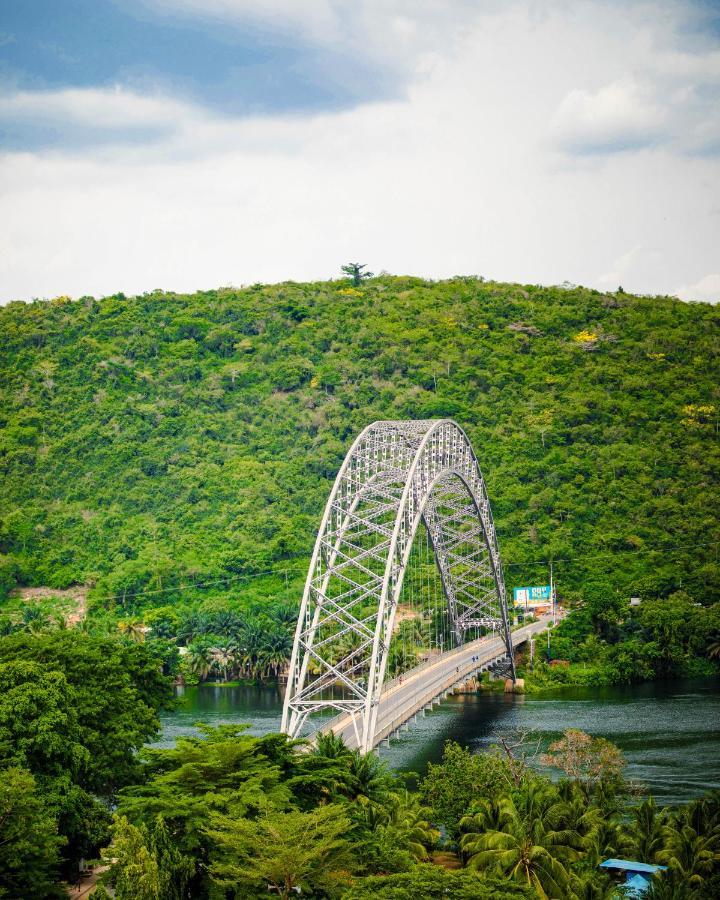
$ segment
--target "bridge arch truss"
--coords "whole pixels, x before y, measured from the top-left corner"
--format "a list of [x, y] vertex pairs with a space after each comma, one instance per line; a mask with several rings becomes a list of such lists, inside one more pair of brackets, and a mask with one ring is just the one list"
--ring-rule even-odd
[[282, 730], [294, 737], [302, 735], [312, 714], [331, 709], [351, 716], [358, 746], [366, 751], [372, 748], [378, 709], [402, 586], [414, 539], [422, 521], [427, 529], [456, 642], [462, 644], [467, 631], [483, 626], [502, 635], [511, 668], [513, 656], [507, 600], [501, 560], [485, 483], [468, 437], [453, 420], [377, 421], [363, 430], [354, 442], [339, 471], [325, 509], [312, 556], [298, 619], [283, 710]]

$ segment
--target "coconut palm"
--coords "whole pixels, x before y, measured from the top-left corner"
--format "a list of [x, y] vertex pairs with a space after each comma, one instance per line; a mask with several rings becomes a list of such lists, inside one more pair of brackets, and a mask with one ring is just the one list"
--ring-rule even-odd
[[37, 606], [28, 606], [23, 609], [20, 622], [20, 630], [26, 631], [34, 635], [38, 634], [47, 628], [49, 624], [49, 619], [41, 609]]
[[228, 671], [234, 660], [233, 654], [226, 648], [218, 648], [213, 651], [212, 655], [214, 666], [222, 672], [224, 681], [228, 682]]
[[624, 836], [620, 825], [613, 820], [603, 817], [592, 829], [583, 842], [586, 852], [586, 858], [590, 865], [597, 866], [604, 859], [619, 856], [624, 843]]
[[461, 832], [469, 834], [479, 834], [500, 829], [503, 821], [503, 810], [498, 800], [489, 798], [481, 801], [470, 814], [461, 818], [459, 824]]
[[198, 644], [191, 644], [188, 650], [187, 658], [189, 670], [201, 679], [207, 678], [212, 665], [212, 652], [209, 647]]
[[575, 847], [579, 839], [578, 835], [547, 831], [542, 819], [552, 797], [541, 797], [542, 791], [531, 790], [516, 803], [510, 796], [500, 799], [500, 822], [497, 828], [475, 833], [467, 833], [462, 837], [460, 846], [467, 859], [467, 867], [495, 872], [534, 888], [541, 900], [568, 896], [570, 876], [565, 864], [577, 860], [581, 854]]
[[587, 803], [584, 799], [580, 791], [576, 791], [569, 799], [561, 800], [554, 803], [546, 810], [545, 817], [546, 827], [554, 833], [559, 834], [577, 835], [576, 849], [585, 849], [592, 840], [592, 837], [603, 822], [603, 814], [600, 809]]
[[654, 799], [651, 797], [632, 810], [632, 819], [626, 830], [626, 840], [624, 851], [628, 854], [628, 858], [636, 859], [646, 863], [656, 863], [657, 855], [664, 847], [664, 840], [665, 814], [657, 809]]
[[312, 755], [321, 757], [325, 759], [347, 759], [353, 752], [347, 746], [341, 736], [337, 735], [331, 731], [319, 733], [315, 739], [314, 745], [310, 751]]
[[274, 628], [262, 632], [258, 640], [259, 645], [255, 653], [255, 677], [266, 678], [273, 676], [277, 677], [281, 671], [286, 667], [292, 651], [293, 642], [288, 632], [283, 629]]
[[643, 895], [643, 900], [692, 900], [698, 896], [691, 886], [687, 884], [682, 875], [674, 870], [670, 869], [665, 872], [659, 872], [654, 875], [647, 890]]
[[570, 890], [570, 896], [575, 900], [618, 900], [618, 888], [614, 881], [600, 870], [579, 872], [571, 871]]
[[391, 791], [393, 780], [384, 763], [374, 753], [362, 754], [354, 750], [347, 766], [350, 777], [350, 790], [352, 799], [363, 797], [370, 801], [382, 803]]
[[720, 830], [717, 826], [705, 831], [702, 822], [697, 823], [697, 811], [702, 804], [692, 804], [671, 818], [670, 823], [664, 827], [665, 848], [657, 853], [657, 859], [679, 874], [689, 885], [700, 885], [706, 876], [712, 875], [714, 868], [720, 859]]
[[391, 846], [408, 852], [418, 861], [427, 861], [429, 857], [428, 850], [436, 844], [440, 836], [440, 832], [432, 826], [428, 818], [428, 812], [421, 804], [417, 796], [405, 790], [392, 792], [383, 803], [367, 803], [364, 808], [364, 817], [367, 825]]
[[145, 628], [142, 622], [134, 621], [121, 621], [118, 625], [118, 630], [122, 635], [135, 643], [142, 643], [145, 639]]

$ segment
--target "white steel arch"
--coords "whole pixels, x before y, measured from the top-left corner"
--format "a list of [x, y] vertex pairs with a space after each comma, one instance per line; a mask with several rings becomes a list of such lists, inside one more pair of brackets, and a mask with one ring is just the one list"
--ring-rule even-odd
[[456, 639], [461, 644], [468, 629], [481, 626], [500, 630], [512, 668], [512, 646], [503, 571], [488, 496], [477, 460], [464, 430], [452, 420], [378, 421], [364, 429], [354, 442], [339, 471], [326, 506], [310, 564], [296, 630], [283, 711], [282, 730], [295, 738], [302, 733], [310, 714], [330, 708], [352, 715], [360, 749], [371, 750], [397, 605], [415, 534], [422, 519], [427, 527]]

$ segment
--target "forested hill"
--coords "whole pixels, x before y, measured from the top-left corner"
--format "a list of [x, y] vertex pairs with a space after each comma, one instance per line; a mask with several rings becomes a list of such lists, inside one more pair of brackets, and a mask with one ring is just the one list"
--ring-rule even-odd
[[244, 576], [290, 568], [293, 586], [299, 582], [333, 477], [356, 432], [375, 419], [453, 417], [467, 429], [486, 476], [510, 586], [546, 582], [546, 561], [553, 557], [561, 591], [574, 592], [592, 579], [643, 596], [666, 595], [681, 588], [703, 604], [717, 599], [720, 591], [720, 365], [720, 307], [577, 288], [552, 288], [459, 278], [440, 282], [383, 275], [356, 289], [340, 281], [217, 289], [188, 296], [166, 293], [11, 304], [1, 309], [0, 558], [3, 586], [91, 584], [95, 596], [120, 611], [229, 592], [240, 598], [259, 583]]

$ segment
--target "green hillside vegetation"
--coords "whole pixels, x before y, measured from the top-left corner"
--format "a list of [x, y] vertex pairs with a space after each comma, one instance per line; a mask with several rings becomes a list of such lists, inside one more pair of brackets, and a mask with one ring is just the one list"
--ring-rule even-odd
[[[17, 585], [57, 587], [89, 585], [90, 620], [145, 620], [159, 635], [174, 636], [185, 627], [188, 641], [222, 632], [216, 618], [231, 612], [263, 629], [263, 655], [246, 663], [249, 674], [273, 671], [271, 644], [282, 654], [324, 503], [338, 466], [356, 433], [373, 419], [453, 417], [467, 429], [486, 476], [510, 586], [547, 582], [547, 563], [553, 558], [560, 594], [571, 603], [604, 596], [625, 605], [632, 594], [649, 601], [682, 592], [688, 602], [711, 606], [720, 594], [720, 308], [667, 298], [606, 294], [583, 288], [504, 284], [467, 277], [432, 283], [418, 278], [381, 276], [352, 287], [346, 281], [225, 288], [185, 296], [157, 291], [142, 296], [12, 303], [1, 309], [0, 435], [0, 583], [5, 597]], [[30, 626], [37, 613], [14, 597], [4, 600], [5, 630]], [[595, 636], [612, 640], [595, 616]]]

